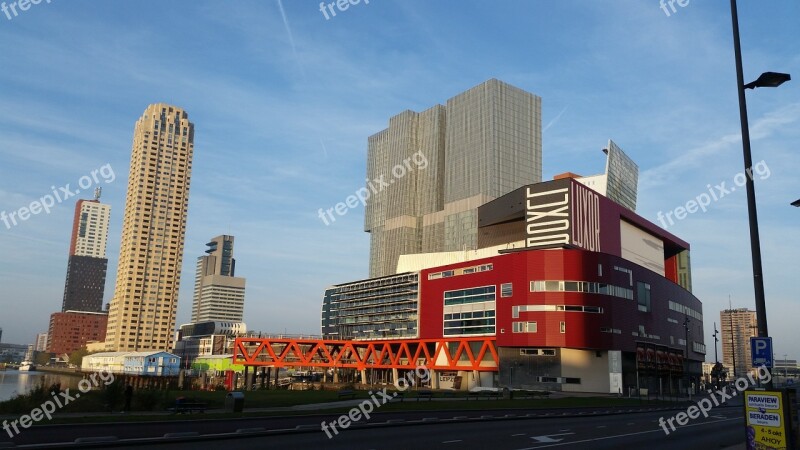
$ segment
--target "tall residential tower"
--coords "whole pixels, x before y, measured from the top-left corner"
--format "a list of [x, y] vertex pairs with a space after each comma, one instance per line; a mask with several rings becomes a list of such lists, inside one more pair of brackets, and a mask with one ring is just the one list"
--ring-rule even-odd
[[115, 291], [110, 308], [106, 339], [106, 351], [122, 351], [167, 350], [172, 348], [186, 226], [193, 147], [194, 125], [189, 121], [187, 113], [181, 108], [165, 104], [151, 104], [135, 124], [126, 201], [121, 238], [121, 246]]
[[198, 257], [197, 264], [194, 294], [193, 298], [192, 323], [215, 321], [234, 322], [241, 322], [243, 318], [243, 313], [245, 293], [245, 278], [235, 277], [235, 260], [233, 256], [234, 236], [222, 235], [214, 238], [207, 244], [206, 256]]
[[728, 378], [733, 379], [744, 376], [753, 370], [750, 343], [750, 338], [758, 336], [756, 315], [754, 311], [743, 308], [724, 310], [720, 312], [720, 318], [722, 350], [722, 363], [729, 368], [733, 368], [734, 372], [729, 373]]
[[70, 310], [98, 312], [102, 310], [107, 267], [106, 249], [110, 215], [110, 206], [99, 202], [100, 188], [97, 188], [94, 200], [78, 200], [76, 205], [71, 239], [65, 288], [62, 305], [62, 312]]
[[[390, 119], [388, 128], [370, 137], [368, 142], [367, 180], [383, 179], [391, 185], [369, 198], [365, 212], [365, 230], [371, 234], [370, 261], [370, 277], [395, 274], [399, 256], [406, 254], [477, 249], [477, 207], [524, 185], [541, 181], [542, 152], [541, 131], [541, 98], [495, 79], [491, 79], [423, 112], [405, 111]], [[394, 171], [396, 167], [408, 166], [411, 159], [417, 164], [416, 170]], [[417, 160], [426, 160], [426, 165], [420, 165]]]

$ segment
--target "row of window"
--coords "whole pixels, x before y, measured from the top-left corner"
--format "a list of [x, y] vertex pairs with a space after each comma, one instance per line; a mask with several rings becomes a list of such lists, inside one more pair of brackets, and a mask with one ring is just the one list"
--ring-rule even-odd
[[428, 279], [431, 280], [475, 273], [493, 270], [493, 264], [484, 264], [481, 265], [463, 268], [447, 270], [445, 271], [433, 273], [428, 274]]
[[550, 281], [530, 281], [530, 292], [580, 292], [607, 295], [633, 300], [633, 290], [605, 283], [577, 281], [567, 281], [554, 280]]
[[523, 348], [519, 350], [521, 356], [556, 356], [556, 349], [545, 349], [527, 348]]
[[444, 306], [493, 301], [496, 299], [496, 287], [492, 285], [482, 287], [445, 292], [444, 295]]
[[486, 311], [478, 311], [466, 312], [447, 314], [444, 315], [444, 320], [448, 320], [469, 319], [474, 318], [495, 317], [495, 310], [488, 310]]
[[603, 314], [603, 308], [595, 306], [569, 305], [516, 305], [512, 307], [512, 318], [518, 318], [520, 313], [527, 312], [575, 312], [594, 313]]
[[687, 315], [701, 321], [703, 320], [702, 313], [694, 310], [691, 308], [678, 303], [673, 301], [669, 301], [669, 309], [685, 315]]

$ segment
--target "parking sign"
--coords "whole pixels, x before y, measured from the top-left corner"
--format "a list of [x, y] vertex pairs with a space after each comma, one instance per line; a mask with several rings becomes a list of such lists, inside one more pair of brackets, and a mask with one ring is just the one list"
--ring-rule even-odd
[[769, 368], [773, 367], [772, 337], [751, 337], [751, 346], [752, 366], [754, 367], [765, 366]]

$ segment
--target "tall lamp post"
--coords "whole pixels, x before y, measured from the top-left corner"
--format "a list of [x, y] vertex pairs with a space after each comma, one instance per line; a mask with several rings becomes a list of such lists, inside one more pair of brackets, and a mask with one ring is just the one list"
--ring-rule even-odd
[[[748, 121], [746, 104], [745, 89], [754, 89], [760, 87], [776, 87], [791, 79], [789, 74], [770, 72], [765, 72], [756, 80], [748, 84], [744, 83], [737, 7], [736, 0], [731, 0], [731, 10], [738, 93], [745, 170], [748, 175], [752, 174], [752, 162]], [[746, 185], [753, 270], [756, 311], [759, 337], [768, 337], [767, 320], [760, 245], [754, 184], [752, 176], [746, 176]], [[766, 384], [768, 389], [772, 389], [772, 381]]]
[[719, 342], [718, 335], [719, 332], [716, 328], [716, 323], [714, 323], [714, 332], [712, 336], [714, 337], [715, 345], [715, 363], [719, 363], [718, 359], [717, 344]]
[[791, 203], [791, 205], [796, 207], [800, 207], [800, 199], [797, 200]]

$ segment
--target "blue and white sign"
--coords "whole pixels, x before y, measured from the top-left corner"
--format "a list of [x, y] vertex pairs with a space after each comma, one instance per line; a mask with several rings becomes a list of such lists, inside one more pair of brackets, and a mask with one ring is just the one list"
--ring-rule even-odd
[[765, 366], [769, 368], [773, 368], [773, 356], [772, 337], [751, 337], [751, 346], [752, 366], [754, 367]]

